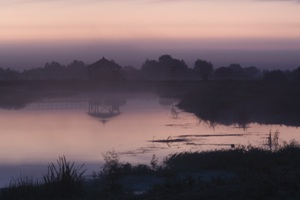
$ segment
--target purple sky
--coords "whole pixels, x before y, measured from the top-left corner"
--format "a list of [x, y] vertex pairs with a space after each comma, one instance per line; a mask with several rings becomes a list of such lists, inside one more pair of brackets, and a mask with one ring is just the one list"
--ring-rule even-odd
[[163, 54], [169, 54], [177, 58], [185, 60], [191, 68], [196, 58], [205, 59], [212, 62], [215, 67], [225, 66], [233, 63], [239, 63], [244, 67], [253, 65], [263, 69], [294, 69], [300, 65], [300, 1], [294, 0], [159, 0], [62, 0], [58, 1], [42, 0], [8, 0], [0, 2], [0, 67], [20, 69], [42, 67], [46, 62], [57, 61], [63, 64], [68, 64], [75, 59], [89, 63], [93, 63], [104, 56], [109, 59], [113, 59], [121, 65], [131, 65], [140, 68], [146, 58], [156, 59]]

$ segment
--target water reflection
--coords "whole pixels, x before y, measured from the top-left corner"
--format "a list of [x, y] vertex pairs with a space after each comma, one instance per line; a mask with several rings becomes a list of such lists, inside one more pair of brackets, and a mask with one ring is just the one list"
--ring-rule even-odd
[[[193, 115], [179, 110], [176, 106], [176, 99], [160, 98], [154, 94], [99, 95], [79, 96], [72, 98], [58, 98], [46, 99], [29, 104], [22, 110], [0, 110], [0, 125], [1, 129], [0, 140], [0, 165], [30, 165], [47, 164], [55, 160], [60, 156], [64, 155], [70, 160], [79, 163], [84, 163], [88, 166], [97, 164], [98, 170], [102, 161], [102, 153], [113, 150], [119, 154], [122, 160], [134, 163], [148, 163], [154, 153], [160, 160], [172, 153], [195, 150], [196, 151], [224, 148], [231, 148], [231, 145], [263, 145], [266, 137], [269, 135], [270, 129], [279, 131], [281, 140], [288, 141], [292, 139], [300, 140], [299, 129], [293, 127], [252, 124], [246, 130], [230, 126], [219, 125], [212, 127], [203, 122], [199, 123], [199, 119]], [[104, 128], [98, 119], [111, 121]], [[19, 175], [20, 171], [13, 171], [9, 177]]]
[[197, 146], [209, 145], [214, 146], [227, 146], [234, 147], [238, 144], [230, 143], [205, 143], [205, 138], [214, 137], [220, 138], [225, 137], [243, 137], [247, 135], [247, 134], [237, 133], [235, 134], [208, 134], [188, 135], [180, 135], [171, 137], [171, 136], [165, 139], [153, 139], [148, 142], [165, 144], [169, 147], [171, 147], [175, 145], [177, 147], [180, 145], [184, 145], [184, 146], [188, 145]]
[[90, 99], [88, 102], [88, 114], [93, 117], [99, 118], [104, 125], [108, 120], [109, 120], [119, 115], [120, 115], [120, 107], [121, 105], [125, 105], [126, 101], [125, 99], [107, 99], [93, 98], [95, 99]]
[[159, 103], [160, 105], [169, 109], [171, 107], [170, 111], [171, 115], [174, 119], [178, 118], [179, 114], [180, 113], [178, 107], [177, 109], [176, 104], [178, 104], [179, 100], [175, 98], [170, 98], [162, 97], [159, 99]]
[[43, 110], [45, 111], [50, 110], [54, 110], [77, 109], [83, 109], [88, 115], [99, 119], [104, 125], [108, 121], [117, 116], [121, 114], [121, 109], [120, 107], [126, 105], [126, 98], [120, 97], [101, 97], [97, 97], [65, 98], [60, 98], [48, 99], [28, 104], [24, 108], [31, 110]]

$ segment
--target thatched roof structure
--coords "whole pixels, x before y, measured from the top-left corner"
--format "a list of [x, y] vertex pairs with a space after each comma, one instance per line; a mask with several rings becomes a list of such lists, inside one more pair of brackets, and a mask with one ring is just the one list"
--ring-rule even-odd
[[89, 77], [91, 80], [106, 81], [116, 81], [120, 79], [120, 76], [119, 71], [120, 71], [122, 67], [113, 61], [110, 61], [103, 57], [103, 58], [96, 62], [88, 66], [88, 71]]

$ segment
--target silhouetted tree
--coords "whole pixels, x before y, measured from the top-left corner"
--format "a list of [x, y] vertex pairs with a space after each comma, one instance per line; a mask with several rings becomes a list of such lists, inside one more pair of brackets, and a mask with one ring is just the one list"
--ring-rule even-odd
[[188, 67], [187, 66], [183, 60], [174, 59], [169, 55], [163, 55], [159, 57], [158, 61], [154, 60], [146, 60], [141, 69], [142, 74], [147, 78], [154, 79], [167, 79], [174, 78], [175, 73], [179, 72], [177, 73], [183, 76], [186, 72]]
[[286, 80], [286, 77], [284, 73], [280, 70], [274, 70], [270, 71], [265, 71], [264, 74], [264, 80], [272, 82], [281, 82]]
[[25, 80], [45, 80], [46, 78], [46, 74], [44, 70], [44, 68], [35, 68], [33, 69], [27, 69], [23, 71], [22, 75], [22, 79]]
[[20, 77], [20, 73], [18, 71], [8, 68], [6, 69], [0, 68], [0, 80], [18, 80]]
[[198, 71], [202, 77], [204, 81], [207, 81], [209, 76], [213, 73], [213, 66], [211, 62], [206, 62], [208, 61], [204, 60], [197, 59], [194, 64], [194, 69], [197, 73]]
[[59, 63], [55, 61], [53, 61], [50, 63], [47, 62], [44, 67], [46, 70], [61, 70], [65, 67], [63, 66]]
[[298, 80], [299, 82], [300, 78], [300, 65], [298, 68], [293, 71], [293, 78], [294, 80]]
[[246, 76], [246, 77], [251, 79], [253, 78], [257, 78], [261, 75], [261, 71], [256, 67], [255, 66], [252, 66], [244, 68], [244, 72]]
[[65, 77], [66, 67], [55, 61], [53, 61], [50, 63], [47, 62], [44, 67], [43, 71], [45, 79], [52, 80], [61, 80], [67, 78]]
[[122, 70], [123, 77], [126, 79], [133, 80], [135, 80], [140, 78], [140, 71], [132, 66], [124, 66]]
[[232, 78], [238, 79], [245, 78], [245, 74], [244, 70], [241, 66], [240, 64], [230, 64], [229, 67], [232, 71], [233, 72], [232, 76], [234, 77]]
[[165, 78], [171, 78], [173, 81], [176, 72], [181, 72], [177, 74], [179, 74], [183, 75], [186, 70], [187, 70], [187, 66], [183, 60], [180, 60], [173, 58], [169, 55], [163, 55], [159, 57], [159, 63], [160, 63], [164, 79]]
[[148, 58], [142, 66], [141, 71], [143, 76], [147, 78], [154, 79], [159, 79], [161, 78], [161, 74], [160, 71], [161, 71], [159, 62], [155, 60], [150, 60]]
[[66, 77], [68, 77], [68, 79], [77, 79], [81, 80], [83, 79], [87, 79], [87, 71], [86, 64], [82, 61], [75, 60], [67, 66], [67, 72]]
[[165, 55], [160, 56], [158, 60], [159, 62], [159, 63], [163, 64], [167, 64], [167, 65], [172, 62], [173, 58], [169, 55], [165, 54]]
[[216, 78], [223, 79], [231, 79], [233, 76], [233, 70], [231, 68], [227, 67], [219, 67], [221, 68], [217, 68], [215, 71], [215, 73], [214, 73]]

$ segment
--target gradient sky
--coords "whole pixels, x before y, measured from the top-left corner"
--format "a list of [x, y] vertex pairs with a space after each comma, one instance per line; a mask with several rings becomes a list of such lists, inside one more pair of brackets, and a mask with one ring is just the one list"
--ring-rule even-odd
[[90, 64], [104, 56], [117, 62], [122, 65], [132, 65], [139, 68], [146, 58], [154, 59], [163, 54], [167, 53], [180, 59], [184, 59], [191, 67], [196, 58], [209, 60], [217, 67], [234, 63], [239, 63], [245, 66], [254, 65], [262, 69], [275, 68], [281, 68], [294, 69], [300, 65], [300, 0], [294, 0], [0, 0], [0, 67], [7, 67], [19, 69], [43, 66], [47, 62], [54, 60], [66, 65], [76, 58]]

